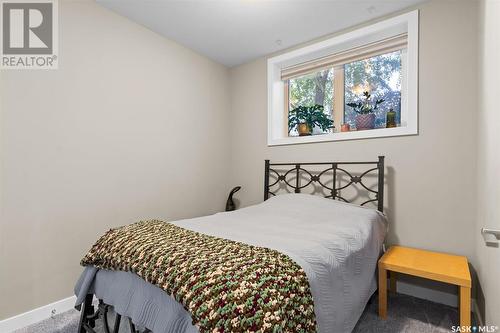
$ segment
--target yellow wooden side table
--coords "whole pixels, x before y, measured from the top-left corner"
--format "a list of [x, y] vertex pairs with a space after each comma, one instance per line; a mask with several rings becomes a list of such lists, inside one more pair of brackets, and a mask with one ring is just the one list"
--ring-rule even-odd
[[396, 282], [394, 273], [401, 273], [457, 285], [459, 288], [460, 326], [471, 326], [470, 308], [471, 300], [471, 278], [466, 257], [434, 252], [399, 246], [392, 246], [380, 259], [378, 263], [379, 273], [379, 316], [384, 319], [387, 317], [387, 272], [391, 271], [390, 283], [391, 290], [395, 292]]

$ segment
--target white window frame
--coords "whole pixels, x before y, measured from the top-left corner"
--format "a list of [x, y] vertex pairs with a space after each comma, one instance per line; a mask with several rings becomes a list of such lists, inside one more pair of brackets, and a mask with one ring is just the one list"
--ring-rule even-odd
[[[419, 12], [416, 10], [411, 12], [382, 21], [302, 48], [268, 59], [268, 146], [309, 143], [315, 142], [336, 141], [409, 135], [418, 135], [418, 51], [419, 29]], [[358, 43], [364, 40], [368, 43], [376, 38], [380, 39], [392, 36], [405, 31], [408, 35], [408, 46], [406, 50], [406, 55], [402, 61], [406, 62], [402, 67], [403, 71], [401, 89], [401, 126], [392, 128], [382, 128], [360, 131], [339, 132], [317, 135], [297, 137], [288, 136], [287, 130], [287, 109], [285, 91], [285, 83], [281, 79], [281, 69], [300, 64], [330, 54], [335, 50], [351, 43]], [[335, 126], [339, 128], [340, 124], [335, 122]]]

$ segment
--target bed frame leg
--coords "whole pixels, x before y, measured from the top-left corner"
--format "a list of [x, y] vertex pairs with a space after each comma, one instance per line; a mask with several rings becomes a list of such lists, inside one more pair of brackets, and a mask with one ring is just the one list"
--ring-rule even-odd
[[121, 315], [115, 312], [115, 320], [114, 324], [113, 333], [118, 333], [119, 331], [120, 324], [121, 320]]
[[135, 333], [137, 332], [135, 326], [132, 321], [131, 318], [128, 318], [128, 319], [130, 330], [131, 333]]
[[88, 324], [91, 328], [95, 327], [95, 320], [93, 319], [89, 319], [88, 316], [90, 316], [94, 314], [94, 308], [92, 304], [93, 299], [93, 295], [92, 294], [88, 294], [85, 298], [85, 300], [81, 306], [80, 312], [80, 319], [78, 329], [78, 333], [86, 333], [85, 324]]
[[[109, 305], [105, 304], [102, 300], [99, 300], [98, 310], [94, 311], [94, 306], [92, 305], [93, 299], [93, 295], [89, 293], [86, 297], [84, 301], [80, 306], [80, 318], [78, 328], [78, 333], [98, 333], [94, 330], [95, 326], [95, 320], [102, 316], [103, 323], [103, 328], [105, 333], [119, 333], [122, 316], [115, 312], [115, 319], [113, 325], [113, 331], [110, 330], [108, 319]], [[128, 319], [129, 323], [130, 332], [134, 333], [138, 332], [135, 326], [130, 318], [124, 316], [124, 319]], [[151, 330], [145, 329], [143, 333], [151, 333]]]

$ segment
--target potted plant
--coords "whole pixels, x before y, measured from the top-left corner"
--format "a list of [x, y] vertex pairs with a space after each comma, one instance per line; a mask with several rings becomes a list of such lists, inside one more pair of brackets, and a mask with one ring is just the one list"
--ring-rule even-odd
[[390, 108], [386, 115], [386, 128], [392, 128], [397, 127], [396, 120], [396, 112], [392, 109], [394, 108]]
[[288, 122], [289, 134], [293, 129], [297, 129], [299, 136], [311, 135], [314, 127], [319, 127], [322, 131], [326, 131], [333, 127], [333, 120], [328, 117], [324, 112], [324, 106], [316, 104], [312, 106], [300, 106], [290, 111], [288, 117]]
[[375, 126], [375, 112], [378, 108], [385, 100], [383, 99], [375, 99], [372, 103], [371, 99], [371, 95], [367, 90], [363, 94], [363, 100], [359, 102], [355, 102], [347, 103], [347, 106], [352, 107], [357, 114], [355, 119], [356, 125], [356, 130], [362, 130], [373, 129]]

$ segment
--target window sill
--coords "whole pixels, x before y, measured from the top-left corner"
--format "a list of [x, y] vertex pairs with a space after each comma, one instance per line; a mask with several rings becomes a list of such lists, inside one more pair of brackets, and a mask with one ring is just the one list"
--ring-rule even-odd
[[285, 137], [273, 139], [269, 138], [268, 141], [268, 146], [290, 145], [295, 144], [301, 144], [322, 142], [341, 141], [362, 139], [373, 138], [377, 138], [399, 136], [414, 135], [418, 134], [417, 128], [413, 129], [408, 127], [397, 127], [395, 128], [385, 128], [369, 130], [359, 131], [341, 132], [308, 136]]

